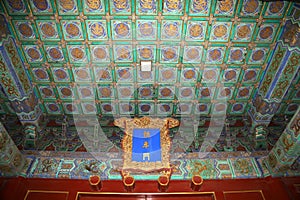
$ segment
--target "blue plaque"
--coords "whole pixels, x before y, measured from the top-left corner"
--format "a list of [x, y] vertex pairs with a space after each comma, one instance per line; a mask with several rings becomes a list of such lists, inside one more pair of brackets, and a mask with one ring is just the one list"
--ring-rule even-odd
[[160, 137], [161, 139], [160, 133], [160, 129], [141, 129], [135, 128], [134, 130], [133, 128], [132, 147], [132, 161], [141, 162], [154, 162], [161, 161], [161, 144]]

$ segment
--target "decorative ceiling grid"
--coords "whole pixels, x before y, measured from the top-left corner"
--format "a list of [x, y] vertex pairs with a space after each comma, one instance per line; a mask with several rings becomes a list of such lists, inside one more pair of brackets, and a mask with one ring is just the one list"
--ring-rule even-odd
[[[100, 114], [104, 115], [119, 114], [137, 114], [178, 115], [222, 113], [226, 107], [229, 115], [242, 115], [246, 110], [262, 78], [265, 69], [283, 27], [282, 18], [289, 12], [290, 2], [276, 2], [268, 3], [255, 0], [225, 1], [167, 0], [163, 1], [145, 0], [112, 0], [108, 1], [100, 0], [55, 0], [33, 0], [25, 1], [7, 0], [2, 3], [4, 10], [10, 17], [10, 27], [18, 44], [35, 91], [39, 98], [44, 112], [51, 114]], [[152, 60], [153, 64], [151, 72], [141, 72], [139, 66], [140, 60]], [[300, 91], [287, 95], [289, 99], [300, 99]], [[228, 106], [221, 102], [228, 101]], [[282, 107], [280, 111], [287, 109]]]

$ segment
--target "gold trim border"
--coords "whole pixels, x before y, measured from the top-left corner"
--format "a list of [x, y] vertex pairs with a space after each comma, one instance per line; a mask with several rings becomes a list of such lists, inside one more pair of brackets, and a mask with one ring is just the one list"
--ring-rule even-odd
[[162, 196], [173, 195], [200, 195], [211, 194], [211, 195], [213, 198], [213, 200], [217, 200], [216, 197], [215, 192], [176, 192], [158, 193], [130, 193], [112, 192], [77, 192], [75, 200], [80, 200], [79, 197], [81, 195], [85, 195], [83, 194], [90, 195], [100, 195], [98, 194], [107, 195], [117, 195], [122, 196], [139, 195], [146, 195], [144, 196], [151, 195], [158, 195]]
[[255, 193], [260, 193], [263, 199], [263, 200], [267, 200], [266, 199], [264, 195], [262, 190], [241, 190], [239, 191], [223, 191], [223, 195], [225, 200], [227, 199], [225, 195], [226, 193], [230, 194], [231, 192], [231, 194], [244, 193], [252, 193], [257, 192]]
[[30, 192], [31, 193], [53, 193], [62, 194], [66, 194], [66, 200], [68, 200], [69, 195], [69, 191], [60, 191], [48, 190], [50, 191], [46, 190], [27, 190], [26, 195], [25, 194], [24, 200], [27, 200], [27, 198]]

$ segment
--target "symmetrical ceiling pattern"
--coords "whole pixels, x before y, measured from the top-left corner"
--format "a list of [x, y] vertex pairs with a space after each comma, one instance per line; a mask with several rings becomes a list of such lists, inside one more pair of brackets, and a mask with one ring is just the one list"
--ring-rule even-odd
[[[285, 15], [289, 12], [290, 2], [263, 2], [256, 0], [228, 0], [224, 1], [170, 0], [159, 1], [149, 0], [106, 0], [29, 0], [29, 2], [20, 0], [7, 0], [2, 2], [3, 10], [8, 16], [10, 28], [20, 48], [20, 52], [34, 87], [34, 91], [39, 98], [44, 112], [51, 114], [96, 114], [109, 115], [113, 114], [160, 115], [220, 114], [241, 115], [246, 111], [259, 85], [273, 50], [283, 28]], [[152, 72], [144, 72], [140, 71], [140, 63], [143, 59], [152, 61]], [[8, 112], [7, 108], [2, 104], [3, 112]], [[299, 91], [294, 97], [300, 99]]]

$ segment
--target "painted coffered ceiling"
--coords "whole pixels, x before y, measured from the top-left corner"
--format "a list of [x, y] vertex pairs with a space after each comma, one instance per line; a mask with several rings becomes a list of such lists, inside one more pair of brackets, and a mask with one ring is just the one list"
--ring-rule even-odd
[[[44, 113], [56, 114], [145, 115], [210, 115], [214, 113], [233, 115], [244, 115], [263, 78], [267, 65], [271, 60], [273, 50], [283, 30], [285, 17], [291, 9], [291, 2], [263, 2], [255, 0], [225, 1], [167, 0], [163, 1], [141, 0], [134, 1], [124, 0], [113, 1], [99, 0], [53, 0], [7, 0], [2, 2], [2, 9], [8, 20], [8, 26], [17, 44], [29, 77]], [[296, 110], [300, 92], [292, 91], [284, 99], [290, 103], [289, 107], [284, 102], [277, 113], [291, 114]], [[152, 61], [152, 71], [143, 73], [140, 69], [140, 63], [143, 59]], [[5, 96], [1, 95], [5, 102], [1, 106], [1, 113], [13, 113]]]
[[[101, 160], [100, 167], [106, 178], [116, 178], [120, 174], [117, 170], [121, 166], [122, 140], [126, 131], [114, 125], [114, 120], [124, 116], [148, 116], [162, 119], [169, 115], [180, 120], [180, 127], [173, 128], [169, 133], [172, 144], [170, 155], [176, 170], [177, 179], [191, 176], [190, 170], [207, 178], [250, 177], [266, 177], [275, 165], [280, 171], [286, 171], [284, 167], [299, 164], [299, 156], [296, 149], [299, 139], [291, 139], [290, 132], [299, 130], [289, 126], [298, 120], [299, 112], [295, 115], [300, 103], [300, 75], [299, 71], [300, 55], [300, 4], [286, 1], [266, 2], [255, 0], [130, 0], [2, 0], [0, 7], [0, 119], [16, 146], [27, 154], [28, 168], [26, 173], [30, 177], [88, 177], [90, 171], [86, 169]], [[151, 61], [151, 71], [141, 71], [141, 61]], [[204, 159], [195, 161], [201, 153], [208, 153]], [[105, 153], [92, 157], [87, 152]], [[266, 166], [259, 159], [267, 155]], [[286, 161], [285, 155], [293, 158]]]

